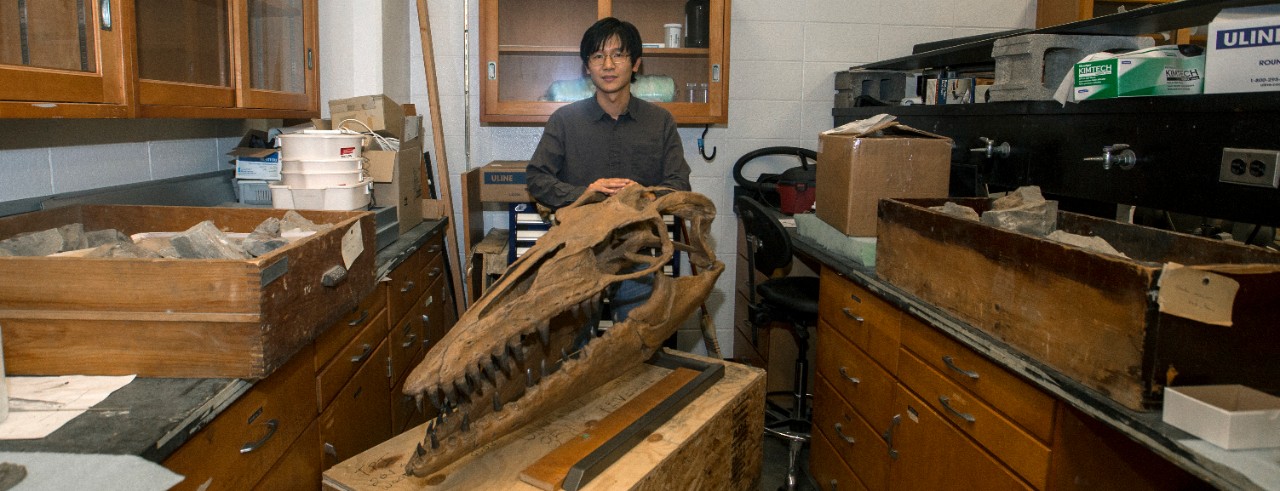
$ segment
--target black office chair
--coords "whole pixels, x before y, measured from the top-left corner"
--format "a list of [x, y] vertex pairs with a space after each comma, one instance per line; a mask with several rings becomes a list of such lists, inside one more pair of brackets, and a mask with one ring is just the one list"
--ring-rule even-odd
[[[789, 442], [789, 463], [786, 490], [795, 490], [799, 474], [798, 456], [802, 448], [810, 439], [811, 421], [808, 386], [808, 368], [809, 328], [817, 324], [819, 279], [811, 276], [798, 276], [772, 277], [777, 270], [789, 266], [793, 258], [790, 237], [773, 212], [751, 197], [740, 196], [735, 199], [735, 206], [746, 233], [748, 263], [750, 267], [770, 278], [755, 285], [755, 274], [747, 275], [750, 291], [750, 320], [757, 329], [777, 320], [788, 326], [797, 347], [793, 390], [789, 392], [769, 393], [766, 402], [765, 433]], [[779, 397], [785, 398], [786, 406], [773, 402]]]

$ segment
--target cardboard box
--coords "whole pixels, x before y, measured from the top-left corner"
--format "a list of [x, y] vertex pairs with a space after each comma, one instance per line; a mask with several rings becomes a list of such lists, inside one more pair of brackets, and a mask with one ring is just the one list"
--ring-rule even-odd
[[1074, 66], [1073, 101], [1121, 97], [1199, 94], [1203, 92], [1205, 57], [1196, 47], [1167, 45], [1142, 49], [1116, 55], [1104, 54], [1092, 55]]
[[951, 139], [895, 123], [874, 127], [863, 134], [838, 134], [826, 132], [820, 136], [817, 164], [816, 213], [818, 217], [846, 235], [865, 237], [876, 235], [876, 205], [881, 198], [944, 197], [948, 195], [951, 152]]
[[1242, 385], [1166, 387], [1164, 394], [1163, 421], [1222, 448], [1229, 450], [1280, 447], [1280, 398], [1262, 392]]
[[401, 143], [400, 151], [384, 150], [366, 150], [363, 155], [368, 159], [367, 163], [370, 175], [373, 180], [373, 198], [376, 206], [394, 206], [397, 210], [400, 234], [405, 233], [422, 222], [421, 187], [422, 149], [420, 139]]
[[242, 138], [235, 148], [226, 154], [235, 157], [235, 164], [236, 168], [235, 177], [239, 179], [274, 181], [281, 180], [280, 167], [279, 149], [270, 145], [267, 132], [259, 130], [250, 130]]
[[534, 201], [527, 189], [525, 169], [528, 163], [527, 161], [493, 161], [481, 168], [481, 179], [480, 190], [481, 200], [487, 202], [508, 202], [521, 203]]
[[1133, 410], [1158, 408], [1164, 388], [1177, 385], [1244, 384], [1270, 392], [1280, 390], [1280, 336], [1276, 336], [1275, 307], [1280, 301], [1280, 252], [1061, 211], [1057, 215], [1057, 230], [1102, 238], [1128, 257], [1099, 253], [1033, 235], [1006, 230], [930, 209], [950, 201], [984, 213], [994, 200], [975, 198], [880, 200], [875, 272], [884, 280], [1036, 360]]
[[1204, 93], [1256, 92], [1280, 90], [1280, 5], [1266, 5], [1245, 8], [1223, 9], [1209, 25], [1208, 50], [1205, 66], [1205, 82]]
[[[334, 126], [341, 128], [345, 120], [354, 119], [367, 126], [369, 131], [403, 140], [405, 132], [405, 113], [403, 107], [385, 95], [380, 94], [329, 101], [330, 113], [330, 118]], [[367, 130], [359, 123], [346, 123], [346, 128], [362, 132]]]

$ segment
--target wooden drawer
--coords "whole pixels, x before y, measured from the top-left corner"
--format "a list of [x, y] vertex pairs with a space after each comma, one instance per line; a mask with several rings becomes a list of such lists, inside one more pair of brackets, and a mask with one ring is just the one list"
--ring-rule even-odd
[[165, 467], [187, 477], [173, 489], [232, 490], [246, 489], [258, 481], [277, 461], [315, 418], [313, 356], [309, 346], [270, 376], [259, 382], [224, 411], [205, 428], [195, 435], [164, 462]]
[[901, 417], [890, 435], [890, 451], [898, 454], [890, 469], [890, 479], [896, 489], [927, 490], [950, 489], [966, 489], [988, 491], [1032, 489], [1011, 471], [988, 454], [901, 385], [895, 389], [895, 413]]
[[[1050, 458], [1049, 448], [1006, 418], [982, 400], [948, 379], [909, 351], [904, 351], [899, 367], [899, 377], [903, 384], [921, 397], [944, 419], [949, 421], [1037, 488], [1043, 489], [1047, 481]], [[1052, 413], [1045, 415], [1051, 419]]]
[[[388, 336], [388, 352], [391, 376], [387, 383], [393, 386], [411, 366], [411, 361], [423, 353], [424, 340], [426, 340], [426, 317], [424, 313], [424, 308], [421, 301], [415, 301], [410, 310], [392, 326], [391, 331]], [[429, 296], [424, 294], [422, 298]]]
[[820, 321], [816, 344], [818, 373], [829, 382], [840, 399], [845, 401], [867, 420], [880, 432], [887, 430], [893, 414], [891, 403], [895, 382], [892, 376], [846, 339], [836, 334], [830, 324]]
[[322, 467], [326, 469], [392, 437], [389, 419], [391, 412], [391, 396], [386, 374], [387, 345], [384, 341], [374, 352], [372, 358], [383, 362], [366, 363], [356, 374], [319, 418], [320, 434], [324, 456]]
[[953, 382], [972, 392], [1041, 440], [1051, 444], [1055, 399], [1006, 370], [999, 367], [985, 358], [911, 316], [904, 314], [902, 322], [902, 345]]
[[346, 345], [340, 353], [331, 360], [329, 364], [322, 368], [316, 379], [317, 395], [320, 410], [323, 411], [333, 400], [358, 370], [369, 364], [379, 365], [386, 360], [374, 357], [374, 351], [387, 336], [384, 330], [386, 323], [386, 309], [376, 314], [368, 326]]
[[[887, 446], [880, 434], [849, 406], [845, 404], [824, 402], [814, 408], [813, 422], [814, 434], [821, 434], [840, 460], [870, 489], [887, 489], [889, 482], [889, 459]], [[815, 398], [824, 401], [839, 401], [839, 397], [833, 397], [834, 391], [829, 381], [820, 375], [814, 388]], [[887, 408], [892, 408], [892, 399], [886, 399], [877, 403]]]
[[846, 465], [842, 457], [832, 446], [822, 434], [815, 434], [811, 440], [810, 461], [810, 472], [820, 490], [835, 491], [842, 491], [846, 490], [863, 491], [867, 489]]
[[388, 302], [389, 315], [391, 319], [399, 319], [406, 313], [413, 303], [422, 293], [428, 284], [423, 274], [423, 268], [431, 258], [424, 247], [412, 254], [402, 263], [387, 274]]
[[447, 334], [456, 320], [450, 315], [453, 311], [452, 302], [448, 281], [437, 276], [428, 289], [427, 293], [419, 300], [422, 310], [422, 319], [425, 331], [425, 336], [422, 340], [423, 349], [424, 353], [433, 347]]
[[900, 333], [900, 310], [856, 285], [852, 281], [828, 268], [822, 268], [819, 308], [820, 318], [828, 321], [836, 330], [849, 339], [892, 373], [896, 370]]
[[272, 491], [291, 489], [306, 490], [321, 489], [321, 458], [318, 425], [318, 421], [313, 421], [298, 439], [290, 447], [280, 459], [254, 487], [253, 490]]
[[[420, 407], [414, 396], [403, 394], [404, 379], [401, 379], [391, 391], [391, 431], [393, 435], [397, 435], [426, 422], [437, 415], [438, 411], [429, 403], [425, 402]], [[423, 351], [414, 361], [413, 366], [426, 355]]]
[[[318, 372], [335, 356], [359, 333], [372, 323], [375, 317], [386, 307], [387, 297], [379, 291], [365, 296], [357, 306], [352, 309], [342, 318], [329, 327], [315, 340], [315, 366]], [[387, 329], [386, 316], [382, 316], [382, 329]]]

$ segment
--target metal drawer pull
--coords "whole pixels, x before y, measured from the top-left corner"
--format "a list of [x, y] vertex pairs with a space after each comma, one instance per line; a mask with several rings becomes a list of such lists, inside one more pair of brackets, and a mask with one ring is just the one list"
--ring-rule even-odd
[[412, 280], [406, 282], [405, 286], [404, 286], [400, 289], [401, 293], [406, 293], [414, 289], [416, 285], [415, 284]]
[[348, 326], [352, 326], [353, 327], [358, 325], [362, 323], [367, 319], [369, 314], [368, 310], [362, 310], [359, 318], [353, 320], [348, 322]]
[[839, 373], [844, 377], [852, 384], [856, 385], [860, 384], [860, 379], [848, 375], [846, 367], [842, 366], [839, 369]]
[[834, 428], [838, 436], [842, 439], [849, 444], [856, 444], [855, 438], [845, 435], [842, 430], [842, 423], [835, 423]]
[[279, 425], [279, 421], [273, 418], [266, 422], [267, 432], [262, 438], [254, 442], [245, 443], [240, 450], [240, 454], [246, 454], [254, 451], [263, 446], [274, 434], [277, 430]]
[[362, 350], [361, 354], [352, 357], [350, 361], [354, 364], [360, 363], [366, 360], [371, 354], [373, 350], [370, 344], [367, 343], [362, 345]]
[[970, 423], [976, 422], [976, 418], [968, 413], [963, 413], [957, 410], [950, 405], [950, 399], [945, 396], [939, 396], [939, 400], [943, 407], [958, 417], [959, 417]]
[[854, 314], [852, 310], [847, 307], [840, 309], [847, 317], [856, 321], [860, 323], [864, 321], [863, 317]]
[[960, 368], [954, 362], [954, 358], [949, 355], [945, 355], [941, 358], [947, 366], [953, 370], [975, 380], [979, 379], [979, 375], [977, 372]]
[[420, 317], [422, 317], [422, 322], [424, 326], [430, 324], [430, 316], [426, 314], [424, 314]]
[[858, 303], [862, 303], [862, 301], [857, 295], [851, 294], [850, 293], [850, 298], [854, 301]]
[[407, 339], [402, 345], [402, 349], [408, 349], [412, 347], [416, 344], [417, 334], [415, 333], [409, 335]]
[[833, 491], [837, 490], [838, 486], [838, 483], [836, 479], [831, 479], [829, 482], [829, 488]]
[[428, 245], [427, 251], [430, 253], [435, 253], [439, 252], [442, 248], [442, 246], [438, 244], [433, 244], [429, 246]]
[[882, 439], [888, 444], [888, 455], [895, 460], [899, 457], [899, 452], [893, 448], [893, 433], [896, 427], [901, 424], [901, 415], [899, 414], [892, 417], [890, 426], [888, 428], [882, 435]]
[[433, 278], [441, 274], [442, 271], [441, 268], [433, 268], [428, 272], [427, 277], [429, 278]]
[[332, 288], [336, 287], [344, 282], [348, 275], [348, 270], [344, 267], [340, 265], [332, 267], [322, 274], [321, 282], [322, 286]]

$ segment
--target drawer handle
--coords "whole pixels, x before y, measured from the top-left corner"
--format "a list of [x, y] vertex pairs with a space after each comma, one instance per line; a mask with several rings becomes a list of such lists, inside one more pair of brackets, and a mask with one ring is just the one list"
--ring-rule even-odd
[[856, 385], [860, 384], [860, 379], [852, 376], [848, 375], [846, 367], [842, 366], [839, 369], [839, 373], [851, 383], [851, 384]]
[[838, 436], [848, 444], [856, 444], [855, 438], [845, 435], [842, 430], [842, 423], [835, 423], [834, 428]]
[[430, 278], [434, 278], [440, 275], [442, 271], [441, 268], [436, 267], [438, 268], [433, 268], [427, 273], [427, 277]]
[[833, 491], [837, 490], [838, 486], [838, 483], [836, 479], [831, 479], [829, 482], [829, 488]]
[[404, 286], [400, 289], [401, 293], [406, 293], [414, 289], [416, 285], [414, 284], [416, 283], [411, 280], [406, 282], [405, 286]]
[[899, 457], [899, 453], [893, 446], [893, 433], [896, 427], [901, 424], [901, 415], [897, 414], [892, 417], [890, 426], [887, 429], [882, 435], [882, 439], [888, 444], [888, 454], [894, 461]]
[[416, 344], [417, 337], [416, 333], [409, 335], [404, 343], [402, 343], [402, 349], [408, 349], [412, 347]]
[[954, 408], [950, 404], [950, 399], [946, 396], [939, 396], [939, 400], [943, 407], [958, 417], [962, 418], [969, 423], [976, 423], [976, 418], [970, 414], [961, 412]]
[[858, 303], [862, 303], [862, 301], [858, 296], [854, 294], [851, 294], [849, 295], [852, 300]]
[[434, 295], [429, 295], [425, 298], [424, 303], [424, 307], [430, 307], [434, 302]]
[[852, 310], [847, 307], [845, 307], [840, 310], [849, 318], [857, 322], [861, 323], [864, 321], [863, 317], [854, 314]]
[[426, 314], [424, 314], [420, 317], [422, 318], [422, 322], [424, 326], [428, 326], [430, 323], [430, 316]]
[[267, 432], [261, 439], [253, 442], [245, 443], [240, 449], [240, 454], [246, 454], [254, 451], [266, 444], [267, 441], [274, 435], [277, 430], [279, 425], [279, 421], [273, 418], [266, 422]]
[[979, 374], [974, 371], [962, 369], [956, 365], [952, 356], [948, 355], [944, 355], [942, 359], [949, 368], [974, 380], [979, 379]]
[[359, 364], [366, 360], [371, 354], [373, 350], [370, 344], [367, 343], [362, 345], [362, 352], [358, 355], [352, 357], [350, 361], [354, 364]]
[[358, 325], [362, 323], [367, 319], [369, 314], [368, 310], [362, 310], [359, 318], [353, 320], [348, 322], [348, 326], [352, 326], [353, 327]]
[[344, 282], [348, 275], [348, 270], [340, 264], [329, 269], [322, 274], [321, 282], [322, 286], [331, 288], [336, 287]]
[[426, 249], [430, 253], [435, 253], [439, 252], [442, 248], [442, 246], [438, 244], [432, 244]]

